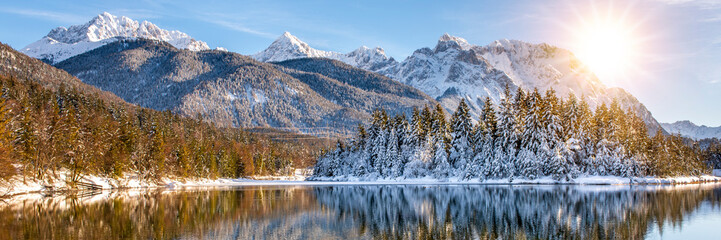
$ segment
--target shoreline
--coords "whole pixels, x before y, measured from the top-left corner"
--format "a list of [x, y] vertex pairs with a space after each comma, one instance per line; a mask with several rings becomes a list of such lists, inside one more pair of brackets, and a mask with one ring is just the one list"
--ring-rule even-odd
[[27, 181], [23, 183], [18, 177], [0, 185], [0, 199], [33, 194], [65, 194], [71, 192], [94, 191], [116, 191], [154, 189], [164, 188], [169, 190], [189, 188], [217, 187], [272, 186], [322, 186], [339, 185], [343, 186], [362, 185], [482, 185], [497, 186], [544, 185], [548, 186], [559, 185], [616, 185], [621, 186], [626, 185], [630, 186], [637, 185], [670, 185], [716, 183], [721, 183], [721, 177], [706, 175], [698, 177], [684, 177], [662, 178], [649, 177], [635, 178], [627, 178], [611, 176], [584, 176], [568, 181], [556, 181], [548, 177], [540, 178], [531, 180], [527, 179], [515, 179], [511, 181], [507, 179], [488, 179], [484, 181], [477, 179], [462, 180], [455, 178], [442, 180], [431, 178], [399, 179], [378, 179], [370, 181], [365, 179], [351, 178], [324, 178], [313, 180], [305, 180], [306, 176], [281, 176], [277, 177], [263, 176], [233, 179], [222, 178], [216, 179], [200, 178], [192, 179], [164, 178], [158, 181], [137, 180], [137, 176], [128, 175], [124, 178], [116, 179], [93, 176], [84, 176], [82, 181], [93, 186], [92, 188], [86, 188], [70, 187], [63, 181], [56, 179], [55, 184], [44, 184], [37, 181]]

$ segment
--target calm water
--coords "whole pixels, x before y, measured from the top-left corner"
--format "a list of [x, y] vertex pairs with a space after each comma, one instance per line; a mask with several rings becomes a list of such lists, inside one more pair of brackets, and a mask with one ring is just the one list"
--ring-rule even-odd
[[442, 238], [465, 239], [511, 238], [522, 239], [717, 239], [721, 231], [721, 184], [706, 185], [664, 186], [482, 186], [478, 185], [336, 186], [247, 187], [214, 189], [159, 190], [135, 192], [95, 193], [80, 193], [74, 196], [25, 197], [0, 204], [0, 239], [271, 239], [435, 239]]

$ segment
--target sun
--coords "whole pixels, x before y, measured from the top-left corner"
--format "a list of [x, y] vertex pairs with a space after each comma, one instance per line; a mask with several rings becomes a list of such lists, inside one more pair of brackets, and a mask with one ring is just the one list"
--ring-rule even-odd
[[653, 33], [648, 31], [650, 15], [638, 11], [638, 5], [634, 2], [607, 2], [592, 2], [588, 4], [568, 5], [573, 15], [560, 25], [566, 30], [571, 49], [577, 59], [599, 78], [599, 80], [610, 86], [626, 85], [636, 77], [643, 74], [648, 56], [644, 52], [653, 48], [648, 41], [654, 38]]
[[587, 24], [580, 29], [577, 34], [577, 57], [593, 72], [603, 81], [609, 83], [613, 83], [624, 76], [627, 72], [631, 70], [635, 64], [638, 49], [637, 40], [633, 34], [633, 29], [628, 27], [628, 25], [620, 21], [600, 21], [596, 20], [591, 24]]

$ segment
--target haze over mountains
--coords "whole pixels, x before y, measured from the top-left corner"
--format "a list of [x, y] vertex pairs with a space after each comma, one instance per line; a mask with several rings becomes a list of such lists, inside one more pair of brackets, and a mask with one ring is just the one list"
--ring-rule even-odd
[[[266, 49], [249, 57], [222, 51], [197, 51], [209, 49], [204, 42], [193, 39], [181, 32], [163, 30], [148, 22], [139, 23], [131, 19], [103, 13], [86, 24], [53, 30], [45, 37], [21, 50], [34, 57], [53, 63], [88, 83], [117, 94], [126, 101], [161, 110], [167, 109], [191, 115], [200, 114], [224, 126], [270, 126], [299, 130], [323, 127], [347, 130], [357, 123], [364, 121], [372, 109], [379, 107], [401, 112], [409, 112], [410, 108], [438, 102], [448, 111], [453, 111], [462, 98], [471, 105], [471, 115], [478, 117], [484, 97], [490, 97], [496, 104], [502, 97], [503, 88], [531, 90], [537, 88], [542, 91], [553, 88], [561, 98], [571, 93], [586, 100], [593, 108], [617, 98], [624, 108], [631, 108], [641, 116], [652, 133], [663, 129], [649, 111], [634, 97], [622, 89], [605, 87], [570, 51], [545, 44], [534, 44], [513, 40], [499, 40], [485, 46], [472, 45], [462, 38], [443, 34], [434, 48], [421, 48], [401, 62], [385, 55], [384, 49], [361, 47], [349, 53], [316, 50], [286, 31]], [[144, 40], [130, 41], [118, 40], [144, 38], [168, 42], [169, 44]], [[380, 84], [395, 90], [368, 87]]]
[[703, 125], [699, 126], [687, 120], [682, 121], [678, 121], [673, 123], [661, 123], [665, 130], [672, 134], [678, 134], [684, 137], [687, 137], [695, 140], [699, 140], [709, 138], [717, 138], [721, 139], [721, 126], [717, 127], [711, 127]]

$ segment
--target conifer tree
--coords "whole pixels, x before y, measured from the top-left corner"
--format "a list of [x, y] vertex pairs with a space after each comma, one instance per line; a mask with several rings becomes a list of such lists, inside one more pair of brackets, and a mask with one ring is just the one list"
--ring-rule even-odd
[[448, 161], [448, 156], [446, 150], [445, 141], [438, 139], [434, 141], [436, 144], [434, 148], [435, 152], [433, 160], [433, 174], [435, 178], [440, 179], [446, 179], [450, 173], [451, 167]]
[[386, 177], [395, 178], [399, 177], [403, 172], [403, 164], [401, 156], [399, 151], [398, 138], [395, 128], [391, 132], [389, 139], [389, 144], [387, 156], [388, 156], [388, 162], [386, 167], [387, 171]]
[[14, 175], [15, 175], [15, 168], [12, 164], [11, 151], [13, 147], [12, 144], [12, 134], [10, 128], [10, 121], [9, 110], [6, 106], [6, 102], [4, 98], [0, 95], [0, 179], [8, 179]]
[[529, 96], [527, 100], [529, 108], [524, 121], [526, 125], [522, 135], [522, 145], [519, 154], [519, 159], [520, 175], [532, 179], [536, 178], [542, 174], [541, 169], [548, 161], [546, 160], [553, 156], [549, 153], [547, 138], [547, 130], [543, 125], [542, 117], [546, 114], [544, 107], [544, 101], [536, 88]]
[[470, 110], [468, 106], [465, 102], [465, 100], [461, 100], [457, 109], [452, 117], [451, 126], [451, 140], [449, 160], [455, 174], [458, 175], [470, 160], [470, 156], [472, 156], [472, 150], [470, 143], [472, 129], [472, 124], [470, 114]]
[[517, 151], [516, 144], [518, 140], [518, 131], [514, 106], [511, 100], [511, 94], [508, 86], [505, 87], [504, 94], [505, 98], [501, 100], [500, 107], [498, 111], [498, 122], [497, 126], [498, 136], [495, 145], [494, 159], [491, 163], [491, 171], [494, 177], [500, 178], [513, 176], [515, 172], [514, 166], [512, 164], [515, 159]]

